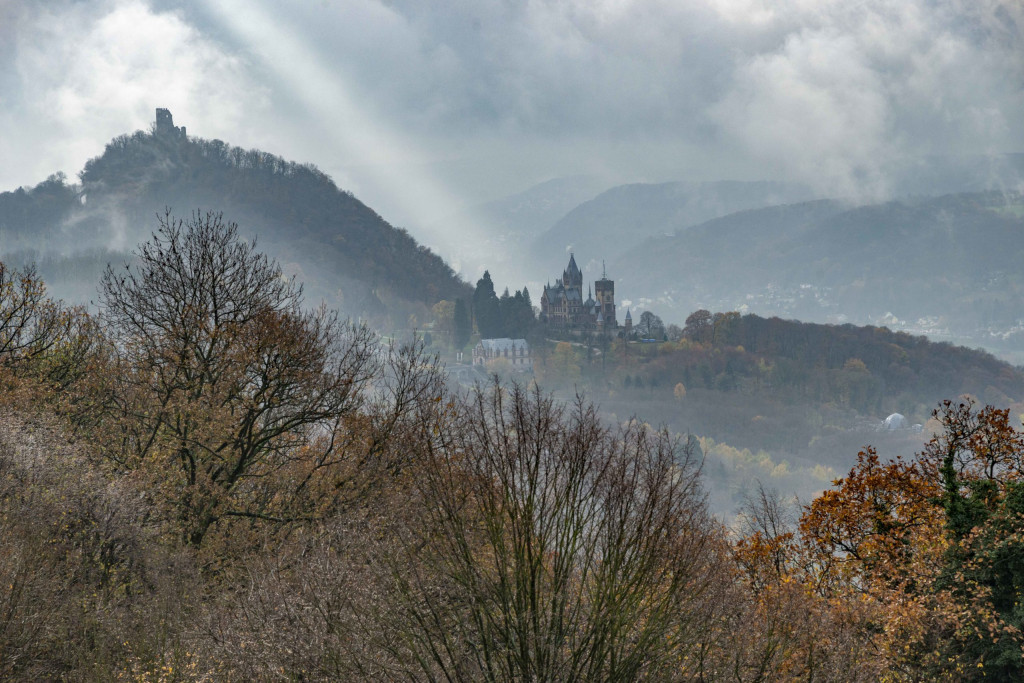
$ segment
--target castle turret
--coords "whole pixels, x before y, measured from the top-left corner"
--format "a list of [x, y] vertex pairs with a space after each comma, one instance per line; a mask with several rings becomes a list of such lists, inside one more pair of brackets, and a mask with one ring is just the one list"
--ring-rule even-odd
[[614, 281], [607, 278], [603, 271], [601, 279], [595, 282], [596, 303], [603, 314], [606, 328], [613, 328], [617, 327], [614, 298]]

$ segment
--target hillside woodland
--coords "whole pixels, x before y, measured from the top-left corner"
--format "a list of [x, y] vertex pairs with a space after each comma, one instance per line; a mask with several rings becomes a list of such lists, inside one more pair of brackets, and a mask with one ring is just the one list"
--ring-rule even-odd
[[[761, 481], [788, 495], [811, 498], [851, 465], [856, 452], [870, 442], [893, 455], [911, 456], [936, 429], [931, 410], [946, 396], [970, 396], [974, 401], [1008, 407], [1016, 421], [1024, 411], [1024, 372], [986, 352], [873, 326], [829, 325], [700, 310], [689, 315], [683, 328], [670, 324], [655, 343], [629, 343], [597, 337], [561, 342], [552, 348], [536, 345], [535, 371], [542, 385], [570, 396], [575, 387], [584, 389], [599, 405], [605, 418], [616, 421], [637, 413], [653, 424], [660, 424], [700, 442], [712, 511], [729, 519]], [[883, 420], [895, 412], [906, 418], [899, 429], [884, 429]]]
[[1024, 441], [1003, 410], [963, 400], [937, 406], [935, 437], [913, 458], [891, 461], [866, 448], [849, 474], [804, 508], [790, 507], [764, 488], [751, 496], [738, 526], [727, 530], [707, 513], [699, 459], [692, 444], [633, 419], [607, 425], [585, 399], [557, 403], [539, 389], [495, 382], [464, 393], [448, 388], [438, 365], [417, 343], [393, 347], [322, 307], [310, 309], [294, 281], [216, 214], [182, 220], [166, 215], [126, 268], [109, 268], [101, 280], [97, 316], [51, 300], [34, 272], [0, 269], [0, 677], [33, 680], [679, 680], [1009, 680], [1023, 674], [1020, 598]]
[[[136, 226], [148, 226], [169, 208], [181, 215], [213, 206], [246, 227], [246, 236], [258, 235], [261, 247], [280, 261], [288, 273], [307, 283], [309, 297], [384, 325], [388, 318], [401, 327], [410, 313], [422, 314], [438, 301], [466, 295], [470, 290], [441, 258], [417, 243], [405, 230], [394, 227], [312, 165], [294, 163], [258, 150], [243, 150], [217, 140], [139, 132], [112, 139], [101, 156], [89, 160], [80, 174], [81, 184], [71, 184], [59, 173], [35, 187], [0, 194], [0, 237], [7, 262], [22, 264], [35, 263], [60, 292], [88, 299], [95, 290], [95, 281], [106, 262], [123, 260], [135, 243], [149, 237]], [[83, 291], [87, 271], [92, 282]]]

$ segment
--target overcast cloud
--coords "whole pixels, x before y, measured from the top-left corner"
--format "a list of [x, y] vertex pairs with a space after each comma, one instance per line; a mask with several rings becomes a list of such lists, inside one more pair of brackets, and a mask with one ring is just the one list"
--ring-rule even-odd
[[167, 106], [192, 133], [315, 163], [393, 222], [414, 228], [465, 203], [506, 195], [556, 175], [598, 172], [620, 180], [785, 178], [814, 184], [822, 193], [874, 197], [886, 194], [890, 169], [927, 154], [988, 154], [1024, 150], [1024, 4], [979, 0], [781, 0], [530, 0], [516, 1], [330, 0], [278, 2], [103, 0], [95, 2], [0, 0], [0, 189], [38, 182], [57, 169], [73, 174], [114, 135], [149, 126], [155, 106]]

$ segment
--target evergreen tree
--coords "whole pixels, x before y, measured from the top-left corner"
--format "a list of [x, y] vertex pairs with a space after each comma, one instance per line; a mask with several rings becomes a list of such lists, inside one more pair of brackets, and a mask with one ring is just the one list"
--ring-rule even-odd
[[517, 338], [524, 338], [528, 336], [535, 322], [534, 314], [528, 291], [524, 289], [516, 292], [510, 300], [504, 319], [507, 333], [511, 336]]
[[473, 312], [477, 328], [482, 338], [493, 338], [502, 336], [502, 324], [500, 306], [489, 271], [485, 271], [484, 275], [477, 283], [473, 298]]
[[499, 315], [501, 323], [500, 328], [501, 329], [500, 336], [505, 337], [517, 337], [518, 335], [515, 330], [515, 319], [516, 315], [515, 302], [509, 291], [507, 286], [499, 300]]

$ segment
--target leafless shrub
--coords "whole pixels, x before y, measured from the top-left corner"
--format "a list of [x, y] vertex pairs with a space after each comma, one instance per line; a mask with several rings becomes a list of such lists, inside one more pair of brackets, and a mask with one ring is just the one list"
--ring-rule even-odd
[[108, 481], [69, 445], [51, 419], [6, 414], [0, 422], [0, 678], [51, 680], [63, 677], [110, 679], [125, 660], [133, 658], [143, 666], [158, 666], [174, 654], [171, 643], [181, 637], [184, 611], [192, 599], [185, 588], [191, 579], [188, 563], [158, 544], [144, 524], [146, 508], [129, 483]]

